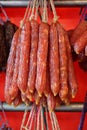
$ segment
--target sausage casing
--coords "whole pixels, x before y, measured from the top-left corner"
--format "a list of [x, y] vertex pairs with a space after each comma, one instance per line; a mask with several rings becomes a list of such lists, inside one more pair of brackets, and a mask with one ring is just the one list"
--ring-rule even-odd
[[7, 103], [11, 103], [12, 102], [11, 98], [9, 94], [9, 91], [12, 80], [14, 68], [16, 54], [16, 50], [18, 42], [19, 34], [20, 30], [17, 30], [13, 37], [12, 43], [9, 55], [7, 63], [6, 77], [5, 86], [5, 99]]
[[57, 22], [57, 27], [59, 39], [59, 59], [60, 63], [59, 61], [60, 65], [60, 68], [59, 66], [60, 70], [59, 69], [60, 73], [60, 90], [59, 94], [62, 101], [65, 101], [67, 97], [68, 91], [68, 63], [67, 52], [67, 48], [65, 42], [64, 34], [64, 30], [60, 24], [58, 23]]
[[76, 41], [74, 44], [74, 51], [78, 54], [85, 49], [85, 47], [87, 44], [87, 31], [85, 31]]
[[59, 51], [58, 45], [58, 41], [57, 28], [56, 23], [52, 23], [50, 27], [50, 46], [49, 44], [50, 47], [49, 52], [50, 52], [49, 56], [49, 60], [50, 72], [50, 82], [51, 90], [54, 96], [56, 96], [58, 94], [59, 90], [59, 54], [58, 49]]
[[15, 60], [14, 69], [13, 76], [11, 84], [9, 91], [10, 96], [12, 100], [16, 98], [15, 97], [18, 95], [18, 91], [19, 89], [17, 83], [18, 74], [19, 68], [20, 52], [20, 35], [19, 33], [18, 46], [17, 44], [16, 55]]
[[46, 65], [47, 61], [48, 47], [48, 43], [49, 29], [49, 25], [46, 23], [44, 23], [42, 22], [39, 27], [39, 40], [38, 44], [37, 59], [37, 70], [36, 81], [36, 85], [35, 86], [40, 97], [44, 91], [46, 84], [45, 86], [46, 74]]
[[28, 21], [27, 20], [22, 28], [20, 38], [21, 38], [20, 47], [20, 55], [19, 68], [18, 79], [17, 83], [18, 81], [18, 86], [21, 92], [24, 93], [25, 93], [25, 92], [27, 88], [28, 77], [29, 67], [29, 63], [30, 57], [29, 59], [30, 53], [30, 36], [31, 38], [30, 32], [31, 34], [30, 22]]
[[67, 46], [67, 50], [68, 62], [68, 80], [71, 93], [73, 99], [75, 97], [77, 92], [78, 86], [75, 73], [73, 61], [72, 57], [71, 48], [68, 37], [66, 31], [65, 34], [65, 42]]
[[36, 74], [37, 60], [37, 50], [38, 46], [39, 32], [39, 26], [37, 22], [38, 21], [32, 20], [30, 21], [31, 27], [31, 43], [30, 58], [30, 67], [28, 68], [30, 68], [29, 72], [28, 81], [28, 90], [33, 93], [35, 90], [35, 86]]

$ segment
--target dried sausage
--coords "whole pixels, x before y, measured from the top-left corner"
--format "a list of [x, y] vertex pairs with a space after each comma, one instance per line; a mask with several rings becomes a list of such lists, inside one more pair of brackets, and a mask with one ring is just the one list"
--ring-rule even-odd
[[58, 94], [60, 86], [59, 88], [59, 54], [58, 49], [59, 51], [58, 44], [58, 38], [57, 31], [57, 27], [55, 23], [51, 23], [53, 24], [50, 26], [50, 46], [49, 44], [50, 48], [50, 51], [49, 49], [50, 54], [49, 55], [49, 59], [50, 73], [50, 82], [51, 90], [54, 96], [56, 96]]
[[38, 21], [32, 20], [30, 21], [31, 27], [31, 43], [30, 58], [30, 68], [29, 66], [30, 69], [28, 79], [28, 90], [33, 93], [35, 90], [35, 86], [36, 74], [37, 60], [37, 50], [38, 46], [39, 32], [38, 34], [39, 30], [39, 26], [37, 22]]
[[29, 66], [29, 62], [30, 48], [30, 32], [31, 34], [30, 26], [30, 22], [28, 21], [27, 20], [22, 28], [20, 37], [21, 39], [20, 45], [21, 43], [20, 47], [21, 45], [20, 50], [20, 56], [19, 67], [18, 80], [17, 83], [18, 81], [18, 86], [21, 92], [24, 93], [25, 93], [27, 86], [28, 78]]
[[75, 42], [73, 48], [74, 46], [74, 51], [78, 54], [85, 49], [86, 43], [87, 45], [87, 31], [85, 31]]
[[77, 92], [78, 86], [75, 74], [74, 66], [72, 58], [71, 50], [71, 46], [70, 45], [68, 36], [66, 32], [65, 33], [64, 37], [65, 35], [65, 42], [67, 46], [67, 50], [68, 62], [68, 79], [69, 85], [71, 92], [72, 98], [74, 98], [75, 97]]
[[15, 59], [16, 55], [16, 50], [18, 42], [19, 34], [20, 30], [17, 30], [16, 33], [15, 33], [13, 38], [11, 47], [8, 60], [7, 63], [6, 77], [5, 86], [5, 99], [7, 103], [11, 103], [12, 101], [9, 94], [9, 91], [12, 80], [14, 68]]
[[44, 91], [46, 84], [45, 86], [46, 74], [45, 76], [46, 72], [46, 65], [47, 61], [48, 47], [48, 43], [49, 29], [49, 25], [46, 23], [44, 23], [42, 22], [39, 27], [39, 40], [38, 44], [37, 59], [37, 70], [36, 81], [36, 85], [35, 86], [37, 91], [40, 97]]
[[14, 69], [12, 81], [9, 91], [10, 96], [12, 100], [15, 99], [16, 95], [17, 96], [19, 88], [18, 90], [18, 87], [17, 82], [18, 74], [19, 68], [18, 70], [19, 66], [20, 54], [20, 35], [19, 33], [18, 46], [17, 44], [16, 55], [15, 60]]
[[68, 61], [67, 54], [67, 50], [64, 37], [64, 30], [60, 24], [58, 23], [57, 22], [57, 27], [59, 39], [59, 59], [60, 63], [59, 61], [60, 65], [60, 68], [59, 66], [60, 70], [59, 69], [60, 73], [60, 90], [59, 94], [62, 101], [65, 101], [67, 97], [68, 91]]
[[74, 45], [74, 43], [75, 43], [78, 38], [79, 40], [79, 38], [87, 29], [87, 21], [83, 21], [79, 23], [74, 30], [71, 38], [70, 39], [71, 44]]

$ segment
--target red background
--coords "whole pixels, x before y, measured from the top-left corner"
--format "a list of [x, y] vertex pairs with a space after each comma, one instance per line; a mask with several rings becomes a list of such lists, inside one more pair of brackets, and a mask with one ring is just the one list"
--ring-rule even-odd
[[[79, 14], [80, 12], [80, 8], [57, 8], [57, 13], [60, 17], [59, 19], [60, 23], [64, 26], [64, 28], [68, 30], [68, 29], [72, 29], [73, 28], [78, 24], [80, 16]], [[78, 130], [78, 126], [80, 121], [81, 113], [77, 112], [66, 112], [68, 113], [64, 112], [58, 112], [57, 115], [61, 130]], [[79, 68], [78, 63], [75, 63], [75, 69], [78, 82], [79, 86], [78, 92], [76, 98], [72, 101], [76, 102], [80, 102], [84, 101], [84, 97], [87, 90], [87, 72], [85, 72]], [[25, 8], [7, 8], [5, 9], [9, 17], [12, 22], [19, 26], [20, 21], [23, 17], [24, 16]], [[15, 130], [19, 130], [20, 128], [21, 123], [23, 114], [22, 112], [6, 112], [7, 117], [9, 121], [11, 127]], [[5, 77], [5, 73], [0, 73], [0, 100], [4, 101], [4, 87]], [[87, 130], [87, 118], [86, 118], [83, 130]], [[0, 16], [4, 16], [1, 14], [0, 12]], [[50, 12], [50, 16], [51, 18], [51, 14]]]

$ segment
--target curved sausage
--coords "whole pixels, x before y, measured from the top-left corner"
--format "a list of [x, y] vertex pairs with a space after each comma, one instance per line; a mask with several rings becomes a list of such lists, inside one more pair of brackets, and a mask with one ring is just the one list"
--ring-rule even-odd
[[66, 32], [65, 33], [65, 44], [67, 45], [67, 49], [68, 63], [68, 77], [69, 85], [72, 97], [73, 99], [75, 97], [78, 89], [78, 86], [75, 73], [73, 61], [72, 57], [71, 48], [68, 36]]
[[20, 33], [19, 36], [18, 43], [16, 51], [16, 56], [15, 60], [14, 69], [13, 76], [11, 84], [9, 91], [10, 96], [12, 100], [15, 99], [16, 95], [17, 96], [19, 90], [17, 82], [18, 75], [19, 67], [20, 53]]
[[75, 42], [73, 48], [74, 46], [74, 51], [78, 54], [85, 49], [85, 47], [87, 44], [87, 31], [85, 31]]
[[48, 43], [49, 29], [49, 25], [46, 23], [44, 23], [42, 22], [39, 27], [39, 41], [38, 45], [37, 58], [37, 70], [36, 81], [36, 85], [35, 86], [37, 91], [39, 95], [40, 97], [44, 91], [46, 84], [45, 86], [46, 74], [46, 65], [47, 61], [48, 47]]
[[74, 30], [72, 34], [72, 37], [70, 39], [71, 44], [74, 45], [74, 44], [79, 37], [87, 30], [87, 21], [83, 21], [79, 23]]
[[58, 22], [57, 24], [57, 28], [59, 40], [59, 61], [60, 65], [59, 70], [60, 68], [59, 72], [60, 70], [60, 90], [59, 94], [62, 101], [65, 101], [67, 99], [68, 91], [68, 63], [67, 52], [67, 48], [65, 42], [64, 34], [64, 30], [60, 24]]
[[29, 63], [30, 57], [29, 59], [30, 53], [30, 36], [31, 38], [30, 32], [31, 34], [30, 22], [28, 21], [27, 20], [22, 28], [20, 37], [21, 39], [20, 45], [21, 43], [20, 48], [20, 55], [19, 68], [18, 79], [17, 84], [18, 82], [18, 88], [20, 89], [21, 93], [25, 93], [25, 92], [27, 88], [28, 77], [29, 67]]
[[50, 82], [51, 90], [54, 96], [56, 96], [59, 92], [60, 87], [59, 82], [59, 49], [58, 45], [59, 47], [58, 42], [57, 28], [56, 23], [52, 23], [50, 27], [50, 46], [49, 44], [50, 48], [50, 51], [49, 49], [50, 54], [49, 55], [49, 59], [50, 73]]
[[16, 50], [18, 42], [19, 34], [20, 30], [18, 29], [14, 35], [13, 38], [10, 51], [7, 63], [6, 77], [5, 86], [5, 98], [6, 102], [10, 104], [12, 102], [11, 98], [9, 94], [9, 91], [12, 80], [14, 69], [15, 60], [16, 54]]
[[31, 43], [30, 58], [30, 68], [29, 66], [30, 69], [28, 79], [28, 90], [33, 93], [34, 93], [35, 89], [35, 85], [36, 75], [37, 59], [37, 51], [38, 47], [39, 33], [39, 26], [37, 22], [38, 21], [32, 20], [30, 21], [31, 27]]

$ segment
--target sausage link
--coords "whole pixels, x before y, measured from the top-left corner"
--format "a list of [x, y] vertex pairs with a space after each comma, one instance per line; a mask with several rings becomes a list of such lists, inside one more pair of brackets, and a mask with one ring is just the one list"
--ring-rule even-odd
[[87, 30], [87, 21], [83, 21], [79, 23], [74, 30], [70, 39], [71, 44], [74, 45], [74, 44], [79, 37]]
[[33, 20], [32, 19], [30, 23], [31, 25], [31, 43], [30, 58], [30, 68], [29, 66], [30, 69], [28, 79], [28, 90], [33, 93], [35, 90], [35, 86], [36, 74], [37, 60], [37, 50], [38, 46], [39, 34], [39, 26], [37, 22], [38, 21]]
[[85, 47], [87, 44], [87, 31], [85, 31], [76, 41], [74, 44], [74, 51], [78, 54], [85, 49]]
[[58, 23], [57, 22], [57, 27], [59, 39], [59, 59], [60, 63], [59, 61], [60, 64], [60, 68], [59, 66], [60, 70], [59, 69], [60, 73], [60, 90], [59, 94], [62, 101], [65, 101], [67, 99], [68, 89], [68, 63], [67, 52], [67, 48], [65, 42], [64, 34], [64, 30], [60, 24]]
[[66, 32], [65, 33], [65, 42], [67, 46], [67, 50], [68, 62], [68, 75], [69, 85], [71, 92], [72, 98], [74, 98], [75, 97], [77, 92], [78, 86], [75, 74], [74, 66], [72, 57], [71, 48], [68, 36]]
[[41, 23], [39, 27], [39, 41], [38, 45], [37, 58], [37, 69], [36, 82], [36, 86], [35, 86], [37, 91], [39, 95], [40, 97], [44, 91], [45, 87], [46, 87], [45, 83], [46, 77], [46, 65], [47, 61], [48, 47], [48, 43], [49, 29], [49, 25], [46, 23]]
[[10, 88], [12, 80], [14, 68], [16, 54], [16, 50], [18, 42], [19, 34], [20, 30], [18, 29], [14, 35], [12, 41], [11, 47], [8, 59], [7, 64], [6, 76], [5, 87], [5, 99], [8, 104], [10, 104], [12, 101], [10, 96], [9, 93]]
[[56, 96], [59, 92], [59, 87], [60, 89], [59, 84], [59, 54], [58, 49], [59, 51], [58, 46], [58, 38], [57, 31], [57, 27], [55, 23], [52, 23], [51, 27], [50, 25], [50, 48], [49, 52], [50, 52], [49, 56], [49, 60], [50, 72], [50, 78], [51, 90], [54, 96]]
[[15, 99], [16, 95], [17, 96], [19, 88], [18, 87], [17, 82], [18, 74], [19, 68], [18, 70], [19, 66], [20, 54], [20, 37], [19, 35], [18, 43], [16, 51], [16, 56], [15, 60], [14, 69], [13, 76], [11, 84], [9, 91], [10, 96], [12, 100]]
[[29, 63], [30, 57], [29, 59], [30, 53], [30, 36], [31, 38], [30, 33], [31, 33], [30, 22], [28, 21], [27, 20], [22, 28], [20, 38], [21, 38], [21, 42], [20, 45], [21, 43], [20, 48], [20, 57], [19, 66], [18, 81], [17, 80], [18, 84], [18, 87], [22, 93], [26, 93], [25, 92], [27, 88], [28, 77], [29, 67]]

